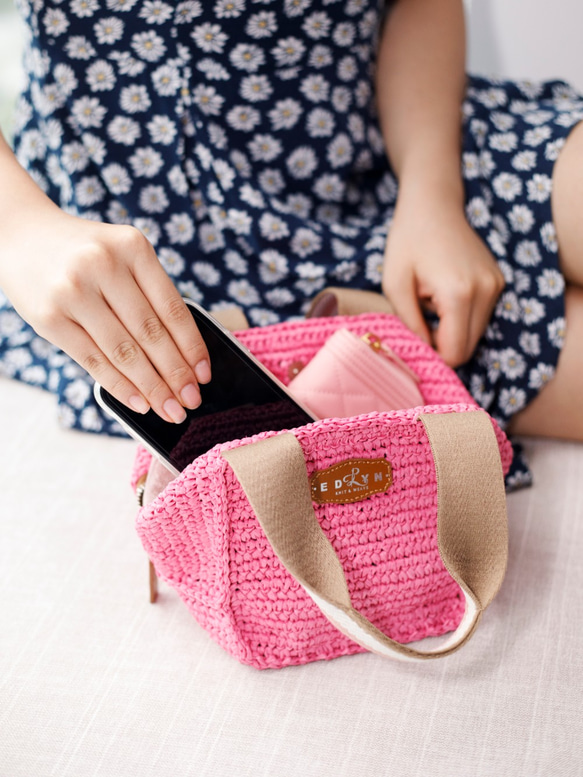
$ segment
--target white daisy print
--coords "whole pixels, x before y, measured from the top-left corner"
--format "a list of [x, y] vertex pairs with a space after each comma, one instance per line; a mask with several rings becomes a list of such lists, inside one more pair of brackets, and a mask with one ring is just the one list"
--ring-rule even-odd
[[489, 146], [493, 149], [498, 151], [507, 153], [515, 150], [518, 144], [518, 136], [512, 132], [505, 133], [500, 133], [492, 135], [489, 140]]
[[498, 197], [507, 201], [512, 201], [522, 193], [522, 180], [516, 175], [504, 172], [500, 174], [493, 179], [493, 187]]
[[191, 34], [191, 36], [198, 47], [206, 53], [222, 53], [226, 44], [228, 37], [222, 30], [218, 24], [205, 23], [195, 27]]
[[351, 22], [343, 22], [335, 26], [332, 36], [335, 43], [339, 46], [347, 47], [352, 45], [356, 34], [356, 30], [354, 26]]
[[220, 19], [225, 18], [235, 18], [239, 17], [245, 8], [245, 4], [244, 0], [218, 0], [215, 4], [214, 9], [216, 17]]
[[270, 50], [278, 66], [283, 67], [288, 67], [297, 63], [301, 59], [307, 49], [299, 38], [289, 37], [280, 40], [276, 46]]
[[132, 146], [141, 134], [140, 125], [135, 120], [125, 116], [117, 116], [107, 125], [107, 133], [112, 140], [125, 146]]
[[309, 101], [313, 102], [321, 102], [327, 100], [329, 93], [330, 84], [323, 76], [319, 74], [311, 75], [301, 81], [300, 90]]
[[103, 170], [102, 175], [104, 180], [107, 185], [108, 189], [117, 195], [129, 192], [132, 186], [132, 180], [126, 168], [118, 163], [113, 163], [106, 166]]
[[145, 1], [139, 13], [140, 17], [146, 20], [147, 24], [155, 24], [162, 25], [172, 17], [173, 11], [172, 6], [160, 0], [145, 0]]
[[178, 276], [185, 270], [185, 262], [183, 257], [174, 249], [163, 247], [158, 250], [157, 255], [161, 265], [170, 276]]
[[169, 205], [169, 200], [163, 187], [159, 185], [149, 185], [141, 189], [139, 197], [139, 204], [142, 210], [149, 214], [163, 213]]
[[97, 0], [72, 0], [70, 7], [73, 14], [79, 18], [88, 18], [94, 15], [95, 11], [98, 10], [99, 5]]
[[282, 307], [293, 303], [295, 299], [294, 294], [289, 289], [281, 287], [283, 288], [275, 288], [266, 292], [264, 296], [266, 301], [274, 308]]
[[279, 316], [274, 312], [270, 310], [262, 308], [253, 308], [249, 310], [249, 315], [250, 319], [255, 326], [261, 327], [277, 323], [280, 321]]
[[200, 84], [193, 90], [193, 103], [206, 115], [216, 116], [220, 114], [224, 102], [224, 98], [218, 94], [214, 87]]
[[519, 344], [521, 348], [527, 355], [537, 356], [541, 353], [540, 339], [539, 334], [525, 331], [521, 333], [519, 340]]
[[512, 165], [516, 170], [523, 171], [529, 171], [535, 168], [537, 164], [537, 155], [535, 151], [528, 150], [524, 150], [515, 155], [512, 160]]
[[563, 347], [566, 333], [566, 321], [564, 317], [559, 317], [548, 324], [547, 331], [549, 340], [553, 345], [559, 349]]
[[168, 116], [155, 115], [146, 125], [151, 141], [163, 145], [170, 145], [173, 141], [177, 132], [177, 128], [175, 122], [171, 120]]
[[204, 223], [199, 227], [200, 241], [200, 246], [203, 252], [207, 253], [224, 248], [225, 246], [225, 241], [221, 230], [211, 223]]
[[325, 45], [319, 44], [310, 49], [309, 60], [310, 66], [316, 68], [322, 68], [332, 64], [333, 60], [331, 49]]
[[268, 168], [259, 173], [258, 180], [262, 190], [268, 194], [275, 195], [281, 192], [285, 187], [285, 183], [281, 172], [277, 169], [272, 169]]
[[282, 254], [274, 250], [266, 250], [260, 253], [258, 271], [263, 282], [267, 284], [272, 284], [279, 283], [287, 277], [289, 272], [288, 261]]
[[107, 109], [99, 102], [98, 98], [87, 97], [83, 97], [78, 99], [74, 102], [71, 110], [72, 118], [77, 125], [82, 128], [101, 127]]
[[333, 114], [328, 110], [321, 108], [314, 108], [308, 115], [306, 121], [306, 125], [308, 133], [311, 137], [329, 137], [333, 134], [335, 126], [335, 120]]
[[251, 102], [257, 102], [269, 99], [273, 92], [273, 88], [268, 78], [263, 75], [250, 75], [242, 80], [240, 90], [241, 97]]
[[70, 24], [64, 12], [59, 9], [49, 9], [45, 14], [43, 20], [44, 26], [46, 31], [49, 36], [59, 36], [66, 32]]
[[277, 101], [273, 109], [268, 113], [273, 130], [290, 129], [296, 125], [303, 111], [301, 104], [292, 98]]
[[327, 158], [332, 168], [336, 168], [344, 166], [350, 163], [353, 157], [353, 146], [349, 138], [344, 132], [337, 136], [328, 144], [327, 151]]
[[246, 71], [251, 73], [256, 72], [265, 61], [265, 56], [263, 50], [258, 46], [254, 44], [239, 44], [230, 52], [229, 57], [231, 63], [235, 68]]
[[280, 239], [280, 238], [289, 236], [289, 229], [285, 221], [274, 214], [266, 212], [260, 217], [259, 226], [262, 236], [271, 241]]
[[219, 160], [214, 161], [212, 166], [222, 189], [226, 192], [232, 188], [235, 177], [235, 170], [224, 160]]
[[128, 52], [118, 52], [114, 51], [110, 56], [111, 59], [117, 62], [118, 69], [120, 74], [134, 77], [139, 75], [146, 69], [146, 63], [138, 59]]
[[226, 81], [230, 79], [229, 72], [218, 62], [210, 58], [204, 58], [198, 62], [196, 66], [198, 70], [202, 72], [208, 80], [221, 80]]
[[293, 151], [287, 159], [286, 164], [288, 170], [292, 176], [297, 179], [305, 179], [310, 177], [318, 166], [318, 161], [315, 153], [313, 149], [307, 146], [302, 146]]
[[163, 164], [163, 158], [156, 150], [151, 147], [141, 148], [136, 150], [133, 155], [129, 157], [129, 162], [132, 168], [135, 177], [153, 177], [159, 172]]
[[221, 282], [221, 275], [217, 268], [212, 263], [200, 261], [192, 264], [192, 271], [199, 281], [202, 284], [209, 287], [213, 287], [218, 286]]
[[529, 267], [536, 266], [542, 262], [542, 256], [538, 244], [534, 241], [524, 240], [517, 244], [515, 251], [515, 258], [518, 264], [525, 267]]
[[161, 232], [160, 226], [158, 222], [152, 218], [148, 217], [141, 217], [133, 219], [133, 224], [149, 241], [154, 246], [156, 246], [160, 240]]
[[243, 280], [235, 280], [230, 282], [227, 288], [228, 295], [241, 305], [254, 305], [260, 303], [260, 298], [256, 289], [247, 280], [241, 279]]
[[280, 140], [269, 134], [256, 134], [248, 146], [252, 159], [256, 161], [271, 162], [281, 154], [284, 149]]
[[552, 189], [552, 181], [550, 177], [544, 174], [535, 174], [527, 183], [527, 196], [530, 201], [541, 202], [547, 201], [550, 197]]
[[287, 16], [292, 17], [298, 16], [302, 14], [311, 4], [312, 0], [285, 0], [284, 5], [284, 10]]
[[137, 33], [133, 35], [131, 44], [138, 57], [149, 62], [155, 62], [162, 58], [166, 51], [166, 46], [162, 37], [151, 31], [141, 33]]
[[381, 283], [384, 264], [384, 258], [382, 254], [378, 253], [372, 253], [367, 258], [365, 272], [367, 279], [377, 284]]
[[547, 250], [553, 253], [558, 253], [558, 240], [555, 226], [552, 222], [548, 222], [542, 226], [540, 230], [541, 237], [544, 245]]
[[537, 279], [538, 290], [539, 296], [544, 297], [555, 298], [560, 296], [564, 293], [565, 285], [564, 279], [560, 272], [554, 269], [544, 269]]
[[261, 115], [257, 110], [247, 105], [240, 105], [232, 108], [227, 114], [226, 119], [229, 125], [234, 129], [246, 132], [252, 131], [261, 121]]
[[88, 60], [95, 56], [96, 52], [93, 46], [85, 36], [77, 35], [69, 38], [64, 46], [65, 51], [71, 59]]
[[532, 388], [540, 389], [550, 381], [554, 377], [555, 369], [550, 365], [539, 362], [536, 368], [531, 369], [529, 375], [529, 387]]
[[120, 97], [120, 107], [127, 113], [133, 114], [147, 111], [151, 107], [151, 102], [146, 87], [142, 85], [132, 85], [121, 90]]
[[302, 28], [308, 37], [314, 39], [326, 38], [330, 32], [332, 21], [326, 12], [314, 12], [307, 17], [302, 26]]
[[505, 348], [500, 353], [500, 364], [502, 373], [512, 380], [522, 377], [524, 375], [526, 368], [526, 362], [523, 356], [516, 350], [512, 348]]
[[182, 82], [178, 68], [172, 64], [164, 64], [155, 70], [152, 75], [152, 81], [156, 92], [162, 96], [171, 96], [177, 93], [181, 86]]
[[528, 233], [533, 227], [535, 223], [535, 218], [531, 209], [525, 205], [514, 205], [508, 214], [510, 224], [513, 231], [524, 234]]
[[469, 222], [473, 227], [486, 227], [491, 220], [491, 216], [489, 208], [483, 198], [479, 197], [475, 197], [471, 199], [466, 207], [466, 215]]
[[520, 305], [516, 295], [513, 291], [509, 291], [502, 294], [497, 304], [496, 311], [501, 318], [511, 321], [515, 323], [519, 321], [520, 317]]
[[237, 251], [229, 250], [224, 253], [225, 266], [232, 272], [239, 275], [247, 275], [249, 268], [249, 263]]
[[116, 17], [110, 17], [99, 20], [93, 27], [98, 44], [106, 44], [110, 45], [116, 43], [122, 38], [124, 30], [124, 22], [120, 19]]
[[538, 146], [549, 139], [551, 135], [551, 129], [547, 126], [542, 126], [531, 130], [527, 130], [524, 135], [524, 144], [534, 147]]
[[325, 201], [338, 202], [342, 201], [345, 191], [345, 184], [338, 174], [324, 174], [317, 179], [314, 184], [313, 189], [320, 199]]
[[61, 156], [61, 162], [65, 170], [70, 174], [84, 170], [86, 168], [89, 161], [89, 157], [83, 144], [75, 140], [74, 142], [64, 145]]
[[298, 228], [294, 234], [290, 242], [291, 249], [294, 253], [303, 258], [321, 249], [322, 243], [322, 238], [314, 230], [307, 228]]
[[502, 389], [500, 396], [500, 405], [502, 410], [508, 415], [514, 414], [523, 408], [526, 403], [526, 393], [525, 391], [514, 386], [509, 389]]
[[277, 24], [275, 12], [267, 11], [262, 11], [251, 16], [246, 25], [246, 31], [249, 36], [256, 39], [270, 37], [277, 31]]

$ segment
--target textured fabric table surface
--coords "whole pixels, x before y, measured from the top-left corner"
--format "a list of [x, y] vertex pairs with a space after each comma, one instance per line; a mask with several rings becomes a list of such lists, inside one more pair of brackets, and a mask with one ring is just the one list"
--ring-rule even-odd
[[0, 571], [0, 777], [323, 777], [397, 776], [466, 777], [573, 777], [583, 772], [583, 446], [551, 441], [526, 442], [537, 484], [509, 497], [510, 559], [506, 582], [470, 644], [449, 659], [422, 665], [402, 665], [368, 654], [284, 670], [259, 672], [239, 665], [210, 640], [192, 619], [174, 592], [163, 586], [158, 605], [148, 604], [147, 563], [133, 527], [135, 501], [127, 483], [135, 446], [129, 441], [98, 438], [58, 429], [52, 397], [21, 385], [0, 379]]

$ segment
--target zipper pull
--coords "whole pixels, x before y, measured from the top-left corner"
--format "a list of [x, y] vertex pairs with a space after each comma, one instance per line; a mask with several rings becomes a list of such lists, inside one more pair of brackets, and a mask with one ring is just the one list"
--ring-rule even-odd
[[383, 356], [397, 365], [413, 379], [417, 383], [421, 382], [418, 376], [391, 348], [384, 344], [378, 336], [372, 332], [368, 332], [361, 336], [361, 340], [375, 352]]

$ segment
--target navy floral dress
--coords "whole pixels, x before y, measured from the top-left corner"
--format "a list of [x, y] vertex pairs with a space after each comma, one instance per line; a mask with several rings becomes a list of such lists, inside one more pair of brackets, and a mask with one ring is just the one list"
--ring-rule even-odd
[[[397, 183], [388, 163], [375, 112], [372, 86], [377, 42], [385, 4], [374, 0], [27, 0], [17, 0], [28, 34], [25, 58], [27, 82], [18, 107], [14, 144], [19, 159], [46, 193], [65, 210], [86, 218], [136, 226], [148, 237], [180, 292], [211, 309], [237, 302], [254, 325], [263, 325], [301, 315], [307, 300], [327, 284], [379, 289], [385, 240], [397, 194]], [[564, 335], [564, 281], [558, 269], [557, 243], [550, 205], [552, 168], [571, 127], [583, 117], [583, 99], [564, 83], [511, 83], [469, 77], [464, 111], [463, 170], [468, 220], [497, 258], [507, 283], [489, 327], [474, 356], [459, 372], [474, 396], [503, 426], [552, 377]], [[94, 405], [89, 377], [65, 355], [41, 339], [0, 298], [0, 371], [57, 393], [62, 424], [87, 431], [122, 433]], [[516, 484], [529, 476], [517, 467], [513, 476]]]

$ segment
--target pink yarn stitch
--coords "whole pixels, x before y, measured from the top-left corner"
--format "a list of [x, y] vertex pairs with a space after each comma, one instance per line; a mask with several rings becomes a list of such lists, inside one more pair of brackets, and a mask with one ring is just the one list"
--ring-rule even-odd
[[[137, 516], [137, 531], [160, 577], [177, 590], [195, 617], [220, 645], [240, 661], [258, 668], [275, 668], [359, 652], [363, 649], [336, 631], [276, 558], [236, 478], [220, 452], [240, 444], [235, 440], [198, 458]], [[436, 541], [436, 481], [430, 446], [417, 409], [373, 414], [347, 419], [327, 419], [293, 430], [305, 454], [308, 475], [351, 457], [386, 457], [393, 466], [393, 484], [387, 492], [350, 505], [315, 505], [317, 517], [340, 559], [355, 607], [392, 638], [404, 643], [453, 630], [460, 621], [464, 607], [459, 588], [446, 571], [438, 551]], [[482, 412], [473, 405], [456, 404], [425, 407], [422, 412]], [[503, 467], [507, 471], [512, 451], [503, 433], [492, 421], [501, 450]], [[278, 433], [267, 432], [245, 441], [259, 440]]]
[[[360, 652], [361, 648], [335, 629], [276, 558], [241, 488], [220, 452], [241, 444], [233, 440], [196, 459], [151, 504], [141, 509], [137, 518], [137, 532], [160, 577], [175, 588], [199, 623], [218, 643], [240, 661], [258, 668], [276, 668]], [[317, 517], [342, 562], [354, 606], [390, 637], [404, 643], [454, 630], [461, 619], [464, 606], [459, 588], [446, 571], [438, 552], [436, 540], [436, 480], [430, 446], [416, 408], [388, 413], [373, 413], [348, 419], [327, 419], [293, 430], [304, 451], [308, 475], [348, 458], [385, 456], [393, 465], [393, 484], [388, 491], [350, 505], [315, 505]], [[423, 413], [472, 412], [479, 410], [455, 375], [428, 346], [409, 332], [396, 317], [375, 314], [346, 318], [316, 319], [249, 330], [238, 334], [242, 342], [285, 383], [291, 363], [308, 361], [335, 329], [344, 325], [359, 335], [372, 330], [418, 373], [421, 391], [429, 406], [423, 407]], [[503, 471], [507, 472], [513, 452], [503, 432], [492, 422], [500, 448]], [[274, 436], [275, 432], [266, 432], [243, 442]], [[140, 455], [138, 468], [147, 467], [147, 456]]]

